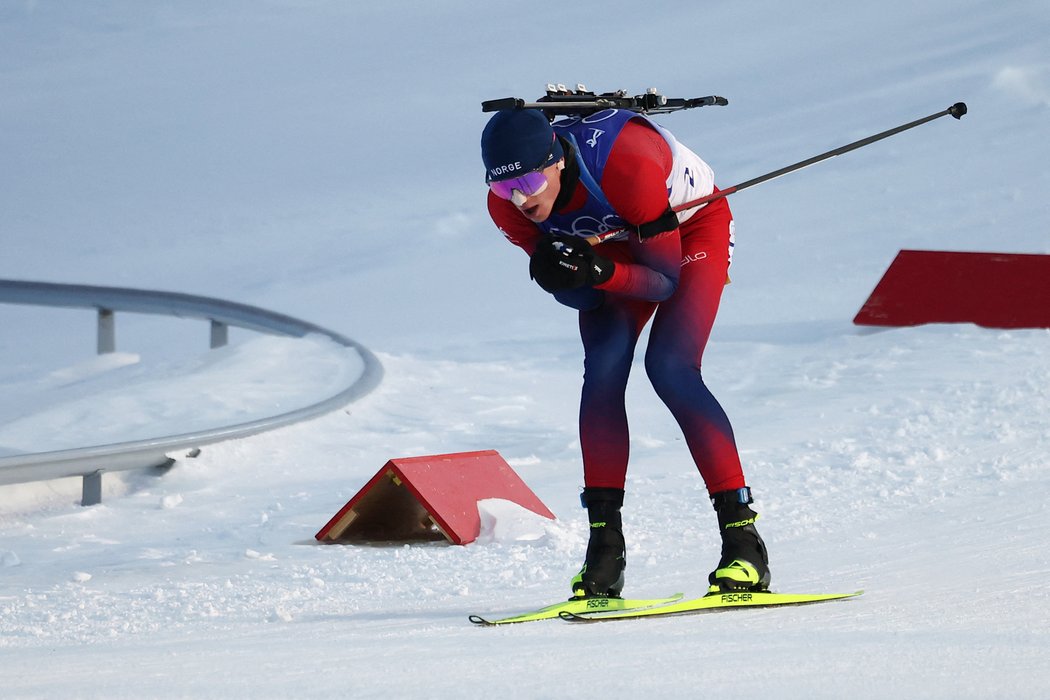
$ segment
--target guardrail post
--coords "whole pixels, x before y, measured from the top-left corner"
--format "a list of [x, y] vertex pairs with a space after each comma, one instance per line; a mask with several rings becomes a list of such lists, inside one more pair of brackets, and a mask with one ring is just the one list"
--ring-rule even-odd
[[111, 309], [99, 308], [98, 313], [98, 331], [97, 350], [98, 354], [114, 353], [116, 349], [115, 330], [115, 322], [114, 313]]
[[225, 346], [228, 342], [228, 325], [224, 323], [211, 319], [210, 324], [210, 348], [214, 349]]
[[102, 478], [103, 470], [97, 470], [83, 477], [82, 506], [90, 506], [100, 504], [102, 499]]

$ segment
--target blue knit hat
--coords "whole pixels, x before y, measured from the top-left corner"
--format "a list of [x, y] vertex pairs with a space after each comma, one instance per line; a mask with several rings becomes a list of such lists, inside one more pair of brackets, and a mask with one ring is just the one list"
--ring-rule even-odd
[[563, 150], [546, 116], [541, 111], [534, 109], [510, 109], [496, 112], [484, 129], [481, 140], [482, 155], [486, 171], [486, 181], [496, 181], [518, 177], [528, 172], [539, 170], [555, 163], [563, 157]]

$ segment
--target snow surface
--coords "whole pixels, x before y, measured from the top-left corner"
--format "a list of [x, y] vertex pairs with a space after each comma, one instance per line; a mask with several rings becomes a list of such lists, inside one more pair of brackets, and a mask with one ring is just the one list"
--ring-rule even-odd
[[[849, 323], [899, 248], [1050, 253], [1050, 7], [1042, 0], [755, 3], [341, 3], [306, 0], [72, 3], [0, 1], [0, 277], [150, 288], [224, 298], [293, 315], [350, 336], [379, 353], [387, 374], [376, 392], [336, 413], [270, 433], [207, 447], [166, 474], [107, 476], [103, 504], [82, 509], [76, 480], [0, 487], [0, 694], [4, 697], [482, 697], [1039, 698], [1050, 688], [1050, 425], [1050, 333], [939, 325], [866, 334]], [[581, 368], [574, 316], [531, 285], [521, 256], [487, 220], [478, 146], [484, 98], [539, 96], [549, 81], [680, 96], [726, 95], [731, 105], [668, 115], [660, 120], [714, 166], [719, 184], [730, 185], [966, 100], [969, 116], [937, 121], [732, 197], [738, 237], [733, 275], [705, 361], [705, 377], [732, 417], [781, 591], [867, 591], [860, 599], [820, 606], [579, 627], [558, 621], [483, 630], [467, 623], [468, 613], [512, 614], [565, 597], [586, 543], [575, 415]], [[118, 314], [118, 355], [96, 359], [90, 312], [0, 305], [0, 454], [187, 430], [188, 422], [308, 403], [356, 365], [335, 345], [234, 333], [232, 347], [209, 354], [202, 323]], [[317, 546], [312, 535], [390, 458], [496, 448], [560, 519], [531, 519], [505, 502], [483, 502], [483, 536], [472, 545]], [[639, 373], [630, 387], [633, 451], [625, 518], [629, 596], [700, 593], [718, 553], [714, 517], [675, 425]]]

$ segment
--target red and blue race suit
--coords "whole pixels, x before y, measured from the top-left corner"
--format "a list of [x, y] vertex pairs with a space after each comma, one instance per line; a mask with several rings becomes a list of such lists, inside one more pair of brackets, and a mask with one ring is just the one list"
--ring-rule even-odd
[[[643, 241], [625, 232], [597, 247], [597, 252], [616, 263], [612, 277], [601, 285], [554, 293], [559, 302], [579, 310], [580, 333], [585, 352], [584, 377], [579, 416], [585, 487], [624, 488], [629, 454], [629, 434], [625, 403], [625, 391], [638, 339], [649, 320], [653, 320], [645, 355], [645, 370], [655, 390], [679, 424], [694, 461], [710, 493], [742, 488], [745, 482], [730, 420], [702, 379], [701, 362], [727, 278], [733, 243], [733, 219], [725, 198], [679, 213], [679, 228]], [[579, 164], [580, 175], [568, 200], [539, 225], [528, 220], [512, 203], [489, 193], [489, 214], [508, 240], [531, 255], [541, 237], [553, 231], [584, 236], [656, 220], [673, 206], [714, 192], [713, 175], [708, 165], [650, 120], [630, 112], [610, 110], [592, 116], [554, 122], [556, 134], [573, 147], [565, 152]]]

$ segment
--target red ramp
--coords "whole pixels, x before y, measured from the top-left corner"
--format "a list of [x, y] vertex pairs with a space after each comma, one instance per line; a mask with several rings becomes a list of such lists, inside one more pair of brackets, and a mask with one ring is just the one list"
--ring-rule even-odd
[[480, 518], [477, 507], [477, 501], [494, 498], [510, 501], [551, 520], [556, 518], [495, 450], [481, 451], [392, 459], [314, 536], [322, 542], [447, 540], [460, 545], [474, 541], [480, 533]]

